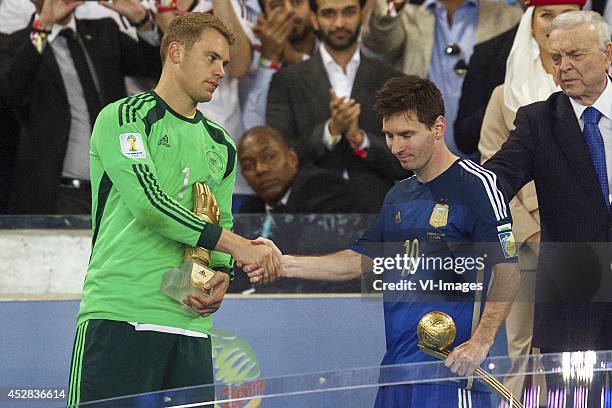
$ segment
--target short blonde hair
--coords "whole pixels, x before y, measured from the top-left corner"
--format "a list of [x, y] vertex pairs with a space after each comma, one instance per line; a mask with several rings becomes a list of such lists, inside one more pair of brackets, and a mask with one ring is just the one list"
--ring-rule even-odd
[[162, 64], [164, 63], [167, 55], [168, 48], [171, 42], [178, 42], [188, 49], [196, 42], [200, 39], [202, 31], [207, 28], [213, 28], [222, 34], [227, 40], [230, 46], [235, 42], [235, 38], [231, 30], [218, 18], [210, 14], [198, 12], [190, 12], [178, 16], [171, 21], [161, 41], [160, 53]]

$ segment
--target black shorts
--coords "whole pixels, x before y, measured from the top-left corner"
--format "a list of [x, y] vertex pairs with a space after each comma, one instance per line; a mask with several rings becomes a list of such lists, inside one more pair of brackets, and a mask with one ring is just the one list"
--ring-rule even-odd
[[[96, 400], [176, 388], [213, 384], [213, 368], [210, 337], [202, 338], [151, 331], [137, 331], [130, 323], [107, 320], [89, 320], [78, 326], [73, 349], [69, 386], [68, 407], [74, 407], [81, 403]], [[203, 401], [214, 401], [214, 386], [200, 394]]]

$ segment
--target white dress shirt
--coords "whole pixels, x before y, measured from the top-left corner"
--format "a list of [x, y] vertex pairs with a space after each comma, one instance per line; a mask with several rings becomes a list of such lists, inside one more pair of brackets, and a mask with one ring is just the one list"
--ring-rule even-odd
[[[600, 120], [598, 126], [603, 138], [605, 150], [606, 167], [607, 171], [609, 189], [612, 184], [612, 82], [608, 76], [606, 87], [603, 92], [595, 102], [591, 105], [599, 111], [602, 115]], [[582, 131], [584, 128], [584, 122], [581, 116], [588, 106], [583, 105], [579, 103], [572, 98], [569, 98]], [[612, 202], [612, 197], [610, 197], [610, 201]]]
[[[336, 62], [326, 49], [326, 45], [323, 44], [319, 49], [324, 67], [329, 81], [337, 97], [350, 99], [351, 94], [355, 79], [360, 63], [360, 48], [357, 47], [346, 67], [346, 71]], [[341, 138], [332, 136], [329, 127], [329, 119], [324, 127], [323, 142], [327, 148], [331, 150], [339, 142]], [[364, 138], [360, 148], [365, 149], [370, 148], [370, 141], [364, 131], [363, 134]]]

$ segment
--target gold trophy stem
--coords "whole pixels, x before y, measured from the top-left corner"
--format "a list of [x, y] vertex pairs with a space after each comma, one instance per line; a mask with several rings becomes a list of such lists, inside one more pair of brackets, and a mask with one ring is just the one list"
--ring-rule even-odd
[[[521, 408], [525, 408], [523, 404], [518, 400], [515, 397], [510, 390], [506, 387], [498, 380], [482, 368], [479, 367], [474, 371], [479, 380], [490, 389], [495, 392], [507, 401], [511, 407]], [[418, 344], [418, 347], [424, 352], [429, 355], [444, 361], [451, 352], [444, 350], [441, 351], [432, 349], [422, 344]]]

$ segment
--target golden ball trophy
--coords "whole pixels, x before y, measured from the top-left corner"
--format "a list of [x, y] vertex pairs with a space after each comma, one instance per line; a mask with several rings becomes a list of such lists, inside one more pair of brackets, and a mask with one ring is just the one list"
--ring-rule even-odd
[[[417, 326], [417, 334], [419, 341], [418, 346], [420, 350], [429, 355], [444, 361], [451, 352], [446, 349], [454, 342], [456, 335], [456, 326], [451, 316], [443, 312], [438, 311], [434, 311], [424, 315], [420, 320]], [[479, 367], [475, 370], [476, 378], [509, 403], [511, 407], [524, 408], [524, 405], [513, 395], [511, 391], [495, 378], [482, 368]]]
[[[181, 303], [191, 294], [211, 294], [206, 289], [205, 291], [204, 286], [214, 275], [215, 271], [208, 267], [210, 260], [211, 250], [197, 247], [185, 246], [184, 263], [178, 267], [166, 272], [163, 277], [161, 291]], [[193, 212], [195, 216], [208, 223], [219, 224], [220, 214], [216, 199], [213, 193], [207, 185], [198, 182], [193, 185]]]

